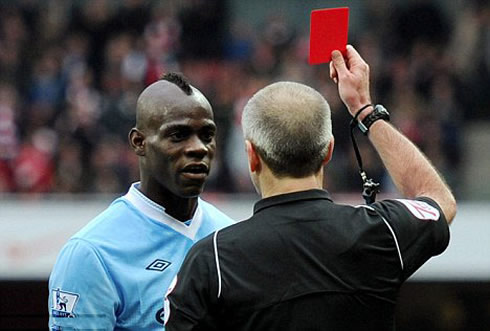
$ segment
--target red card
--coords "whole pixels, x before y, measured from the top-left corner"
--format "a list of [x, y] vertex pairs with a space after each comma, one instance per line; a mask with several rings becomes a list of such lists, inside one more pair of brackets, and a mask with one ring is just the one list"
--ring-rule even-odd
[[349, 8], [345, 7], [340, 8], [335, 8], [315, 10], [311, 11], [310, 30], [310, 44], [309, 63], [314, 64], [327, 63], [331, 61], [331, 52], [334, 50], [340, 50], [345, 55], [346, 48], [348, 37], [348, 26]]

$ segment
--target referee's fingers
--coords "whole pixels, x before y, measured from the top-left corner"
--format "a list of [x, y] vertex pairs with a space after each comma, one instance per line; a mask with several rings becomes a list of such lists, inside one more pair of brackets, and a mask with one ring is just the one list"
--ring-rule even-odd
[[329, 65], [330, 73], [330, 77], [336, 84], [338, 81], [337, 73], [332, 61], [330, 61]]
[[348, 71], [345, 61], [341, 52], [335, 49], [332, 53], [332, 61], [333, 67], [337, 73], [337, 77], [345, 75], [349, 72]]
[[355, 48], [351, 45], [347, 45], [346, 53], [346, 58], [349, 68], [349, 69], [352, 73], [353, 68], [360, 68], [364, 69], [369, 67], [368, 65]]

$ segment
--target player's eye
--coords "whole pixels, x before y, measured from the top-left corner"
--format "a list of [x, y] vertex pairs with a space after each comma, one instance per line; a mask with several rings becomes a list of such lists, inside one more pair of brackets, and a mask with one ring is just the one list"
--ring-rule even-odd
[[208, 143], [212, 141], [213, 140], [215, 136], [215, 132], [210, 130], [209, 130], [202, 132], [200, 136], [203, 141]]
[[185, 140], [188, 136], [190, 134], [185, 130], [176, 130], [169, 133], [169, 138], [170, 136], [171, 141], [178, 142]]

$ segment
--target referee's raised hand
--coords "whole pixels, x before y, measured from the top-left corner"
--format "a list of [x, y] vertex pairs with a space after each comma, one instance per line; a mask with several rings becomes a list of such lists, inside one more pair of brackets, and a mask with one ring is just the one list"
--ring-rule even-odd
[[[394, 127], [385, 121], [374, 121], [370, 127], [368, 137], [382, 161], [395, 185], [402, 197], [412, 199], [424, 197], [430, 198], [437, 202], [441, 208], [448, 223], [452, 222], [456, 213], [456, 201], [450, 189], [436, 169], [418, 147]], [[357, 120], [362, 121], [367, 116], [373, 113], [373, 108], [369, 88], [369, 67], [352, 45], [347, 45], [345, 58], [339, 50], [332, 51], [332, 60], [330, 64], [330, 77], [338, 85], [339, 95], [353, 117], [362, 108], [362, 112], [358, 115]]]
[[330, 76], [334, 82], [338, 84], [339, 95], [351, 114], [353, 115], [364, 106], [371, 103], [371, 99], [369, 87], [369, 66], [362, 58], [352, 45], [347, 45], [346, 54], [346, 58], [345, 59], [340, 51], [336, 50], [332, 52], [332, 60], [330, 63]]

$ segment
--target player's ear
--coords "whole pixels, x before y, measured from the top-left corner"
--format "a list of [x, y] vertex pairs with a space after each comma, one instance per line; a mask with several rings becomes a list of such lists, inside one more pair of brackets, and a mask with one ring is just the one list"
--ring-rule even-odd
[[246, 152], [248, 157], [249, 167], [251, 172], [255, 172], [259, 170], [260, 170], [260, 158], [256, 150], [254, 145], [249, 140], [245, 140]]
[[145, 134], [136, 128], [132, 128], [129, 133], [128, 137], [129, 139], [129, 143], [136, 155], [140, 156], [144, 156], [145, 154]]
[[322, 163], [323, 166], [327, 164], [331, 159], [333, 154], [334, 146], [334, 139], [333, 136], [329, 144], [328, 150]]

